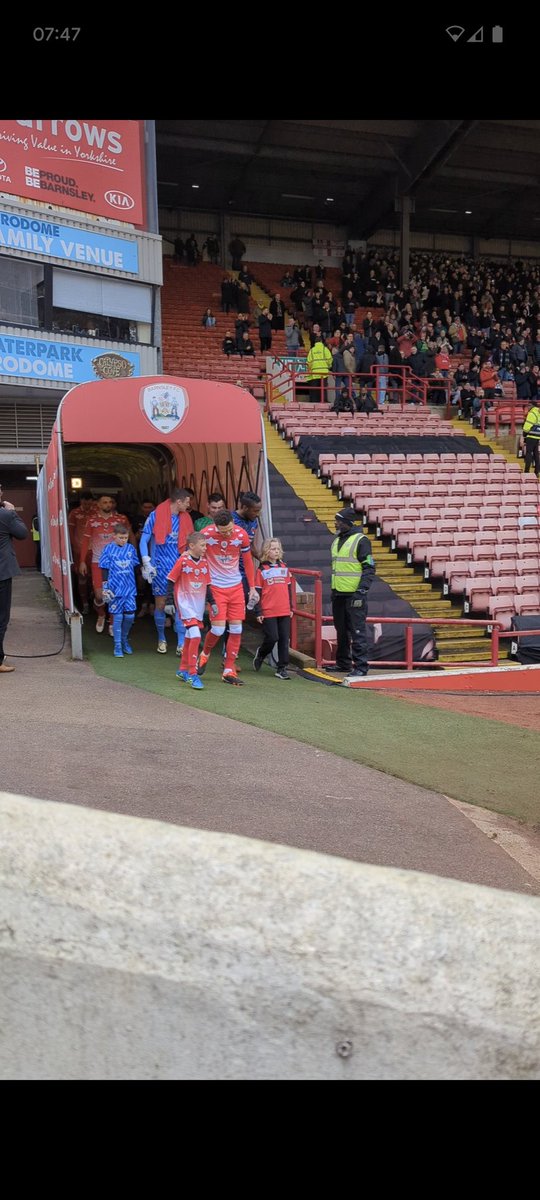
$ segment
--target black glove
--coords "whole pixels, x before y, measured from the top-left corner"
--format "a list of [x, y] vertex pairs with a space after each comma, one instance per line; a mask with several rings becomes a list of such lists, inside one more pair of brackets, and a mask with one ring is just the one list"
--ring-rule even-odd
[[366, 607], [367, 593], [363, 592], [357, 592], [354, 596], [351, 607], [353, 607], [356, 609], [363, 609]]

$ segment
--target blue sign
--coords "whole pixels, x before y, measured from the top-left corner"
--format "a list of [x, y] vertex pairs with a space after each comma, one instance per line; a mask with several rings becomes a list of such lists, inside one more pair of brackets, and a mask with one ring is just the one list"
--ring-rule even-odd
[[140, 375], [140, 354], [124, 351], [120, 353], [105, 346], [44, 341], [40, 338], [24, 338], [10, 336], [0, 332], [0, 376], [20, 377], [65, 382], [69, 384], [89, 382], [98, 379], [126, 378]]
[[138, 274], [138, 249], [137, 242], [99, 233], [94, 233], [80, 228], [65, 226], [49, 220], [35, 219], [0, 209], [0, 248], [15, 249], [81, 264], [134, 274]]

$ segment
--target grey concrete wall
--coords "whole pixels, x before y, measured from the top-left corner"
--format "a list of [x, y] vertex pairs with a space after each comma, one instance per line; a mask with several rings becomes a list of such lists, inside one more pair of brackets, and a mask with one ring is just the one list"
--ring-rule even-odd
[[418, 874], [363, 865], [284, 847], [0, 793], [0, 1078], [7, 1079], [527, 1079], [540, 1077], [540, 900]]

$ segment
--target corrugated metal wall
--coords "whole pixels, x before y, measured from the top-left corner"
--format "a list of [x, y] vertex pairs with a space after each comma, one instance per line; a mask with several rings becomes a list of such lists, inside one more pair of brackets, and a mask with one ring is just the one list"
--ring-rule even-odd
[[30, 450], [37, 453], [45, 451], [49, 444], [58, 405], [54, 403], [20, 403], [1, 400], [0, 405], [0, 446], [2, 450]]

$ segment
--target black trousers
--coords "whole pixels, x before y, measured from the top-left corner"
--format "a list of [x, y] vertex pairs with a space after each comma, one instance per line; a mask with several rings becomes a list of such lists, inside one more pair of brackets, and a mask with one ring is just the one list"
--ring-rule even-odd
[[529, 472], [531, 466], [533, 462], [536, 475], [540, 477], [540, 439], [533, 437], [525, 437], [525, 473]]
[[352, 607], [352, 603], [355, 598], [355, 593], [332, 593], [332, 612], [337, 635], [336, 665], [344, 670], [350, 670], [352, 661], [353, 670], [367, 673], [368, 668], [367, 649], [367, 631], [366, 626], [367, 604], [361, 609]]
[[11, 607], [12, 587], [12, 579], [8, 578], [0, 581], [0, 666], [4, 659], [3, 639], [9, 623]]
[[265, 618], [262, 625], [263, 635], [263, 641], [258, 651], [259, 657], [264, 658], [270, 654], [276, 642], [278, 643], [278, 669], [282, 669], [289, 664], [290, 620], [290, 615]]

